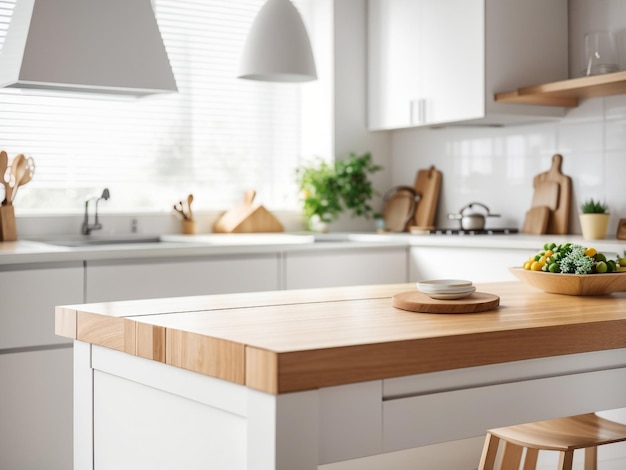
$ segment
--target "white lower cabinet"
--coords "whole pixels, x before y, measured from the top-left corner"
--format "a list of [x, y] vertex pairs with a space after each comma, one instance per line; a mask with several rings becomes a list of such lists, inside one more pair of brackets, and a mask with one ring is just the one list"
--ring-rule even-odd
[[53, 264], [0, 266], [0, 296], [2, 303], [0, 320], [0, 468], [15, 470], [45, 469], [50, 470], [64, 470], [72, 468], [72, 345], [67, 339], [54, 335], [54, 309], [56, 305], [83, 303], [83, 262]]
[[73, 402], [72, 381], [72, 345], [64, 345], [60, 348], [43, 350], [0, 354], [0, 376], [1, 380], [0, 395], [0, 468], [9, 470], [67, 470], [72, 468]]
[[536, 254], [536, 250], [524, 249], [470, 248], [442, 247], [420, 247], [411, 247], [410, 254], [409, 281], [416, 282], [421, 280], [442, 278], [465, 279], [475, 282], [498, 282], [518, 279], [508, 270], [514, 266], [520, 266], [532, 255]]
[[301, 252], [289, 252], [285, 254], [285, 289], [314, 288], [363, 285], [402, 283], [407, 282], [407, 247], [366, 248], [333, 250], [320, 250]]
[[279, 254], [273, 253], [265, 255], [235, 256], [217, 256], [192, 259], [165, 259], [97, 261], [88, 261], [86, 267], [86, 302], [115, 301], [212, 294], [277, 290], [280, 286]]
[[[105, 470], [168, 470], [174, 468], [236, 470], [469, 470], [478, 467], [485, 429], [600, 410], [615, 410], [608, 417], [615, 416], [625, 404], [626, 367], [623, 349], [550, 357], [342, 385], [274, 396], [228, 382], [112, 350], [78, 342], [75, 348], [77, 361], [76, 380], [86, 388], [78, 397], [77, 427], [85, 430], [77, 439], [87, 438], [79, 448], [81, 456], [79, 468]], [[602, 447], [599, 453], [600, 469], [615, 470], [625, 468], [625, 446], [620, 443]], [[540, 454], [540, 469], [557, 468], [552, 455]]]

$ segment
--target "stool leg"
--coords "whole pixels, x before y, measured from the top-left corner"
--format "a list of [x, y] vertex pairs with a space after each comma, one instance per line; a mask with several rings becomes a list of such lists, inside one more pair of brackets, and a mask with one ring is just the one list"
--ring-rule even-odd
[[479, 465], [478, 470], [493, 470], [494, 468], [499, 442], [499, 438], [487, 432], [485, 439], [485, 441], [481, 458]]
[[504, 446], [502, 463], [501, 470], [518, 470], [520, 463], [523, 450], [523, 447], [505, 441]]
[[584, 466], [584, 470], [597, 470], [597, 447], [589, 447], [584, 450], [585, 456]]
[[526, 448], [526, 457], [525, 455], [523, 470], [535, 470], [538, 458], [538, 449]]
[[558, 470], [570, 470], [572, 469], [573, 459], [573, 451], [562, 451], [564, 452], [559, 452], [559, 459]]

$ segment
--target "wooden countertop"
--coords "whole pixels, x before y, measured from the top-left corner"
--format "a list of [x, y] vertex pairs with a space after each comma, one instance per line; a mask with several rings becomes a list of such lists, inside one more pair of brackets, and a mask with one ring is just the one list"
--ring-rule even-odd
[[491, 311], [468, 314], [421, 314], [395, 309], [390, 302], [394, 294], [415, 289], [415, 284], [351, 287], [205, 296], [64, 306], [56, 307], [56, 334], [111, 348], [276, 394], [392, 377], [528, 359], [626, 347], [626, 292], [597, 297], [581, 297], [547, 294], [518, 282], [477, 284], [478, 291], [500, 296], [500, 308]]

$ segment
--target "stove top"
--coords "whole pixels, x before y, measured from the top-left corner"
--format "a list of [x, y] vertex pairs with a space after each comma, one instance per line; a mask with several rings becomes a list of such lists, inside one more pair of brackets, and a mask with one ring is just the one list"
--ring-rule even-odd
[[448, 228], [442, 228], [438, 229], [428, 230], [428, 234], [433, 235], [454, 235], [463, 236], [486, 235], [505, 235], [519, 233], [518, 229], [514, 228], [501, 228], [495, 229], [473, 230], [452, 229]]

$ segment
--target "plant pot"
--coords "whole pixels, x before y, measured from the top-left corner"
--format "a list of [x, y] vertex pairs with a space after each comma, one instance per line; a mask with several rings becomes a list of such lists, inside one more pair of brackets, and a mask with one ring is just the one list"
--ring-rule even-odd
[[605, 239], [609, 222], [610, 214], [588, 213], [584, 213], [579, 215], [582, 234], [583, 238], [587, 240], [601, 239]]
[[308, 230], [312, 232], [321, 233], [328, 233], [328, 223], [324, 221], [317, 215], [312, 215], [307, 221]]

